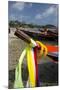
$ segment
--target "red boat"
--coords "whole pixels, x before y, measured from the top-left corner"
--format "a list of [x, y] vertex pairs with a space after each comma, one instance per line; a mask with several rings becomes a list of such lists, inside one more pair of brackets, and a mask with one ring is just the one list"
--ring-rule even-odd
[[58, 46], [48, 45], [45, 46], [48, 48], [48, 55], [46, 56], [50, 56], [48, 57], [52, 58], [53, 61], [57, 62], [58, 60]]

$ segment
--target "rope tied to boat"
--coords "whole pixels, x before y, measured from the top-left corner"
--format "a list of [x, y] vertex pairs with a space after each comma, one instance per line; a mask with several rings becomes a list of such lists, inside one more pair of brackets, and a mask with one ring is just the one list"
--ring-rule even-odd
[[[43, 56], [41, 55], [44, 55], [44, 58], [46, 56], [48, 51], [47, 48], [42, 42], [38, 41], [35, 42], [32, 38], [31, 41], [31, 43], [27, 45], [27, 46], [23, 51], [19, 59], [19, 62], [16, 67], [15, 75], [15, 79], [14, 88], [20, 88], [24, 87], [22, 77], [22, 63], [26, 54], [27, 58], [27, 62], [29, 77], [29, 86], [31, 87], [35, 87], [38, 82], [38, 67], [37, 62], [38, 56], [39, 58]], [[38, 55], [37, 52], [39, 49], [39, 52], [40, 57]]]

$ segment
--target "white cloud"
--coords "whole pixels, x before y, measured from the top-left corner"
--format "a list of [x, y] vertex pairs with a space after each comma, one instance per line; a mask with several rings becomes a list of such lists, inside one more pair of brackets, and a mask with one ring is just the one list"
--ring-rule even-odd
[[47, 9], [45, 11], [42, 15], [44, 16], [42, 17], [46, 17], [50, 15], [55, 13], [56, 9], [57, 8], [52, 6]]
[[12, 14], [10, 15], [9, 16], [9, 20], [18, 20], [22, 22], [23, 21], [31, 19], [30, 18], [30, 16], [26, 16], [21, 14], [18, 16], [18, 14]]
[[35, 17], [35, 19], [41, 19], [42, 18], [41, 14], [37, 14]]
[[29, 16], [21, 15], [20, 14], [19, 20], [22, 21], [28, 20], [30, 17]]
[[13, 4], [13, 8], [17, 9], [21, 11], [24, 9], [25, 3], [23, 2], [17, 2]]
[[57, 7], [54, 6], [52, 6], [50, 7], [43, 12], [42, 14], [38, 13], [35, 17], [35, 19], [41, 19], [49, 16], [53, 14], [56, 15], [57, 15], [57, 8], [59, 7], [55, 6]]
[[[25, 8], [26, 4], [25, 2], [18, 2], [14, 3], [12, 7], [20, 11], [21, 11]], [[28, 7], [32, 7], [32, 3], [26, 3], [30, 6]]]

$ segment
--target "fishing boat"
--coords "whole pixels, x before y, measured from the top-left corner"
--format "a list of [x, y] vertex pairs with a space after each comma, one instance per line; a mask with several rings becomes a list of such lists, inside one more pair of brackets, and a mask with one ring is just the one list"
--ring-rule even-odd
[[[46, 44], [45, 46], [47, 47], [48, 51], [48, 55], [46, 56], [50, 57], [53, 61], [58, 62], [58, 46], [52, 45], [50, 45]], [[30, 41], [31, 37], [22, 31], [20, 30], [16, 30], [15, 33], [15, 35], [23, 40], [28, 43], [32, 42], [31, 41], [31, 39]]]
[[43, 30], [33, 30], [35, 29], [31, 30], [27, 30], [23, 29], [20, 31], [22, 31], [34, 39], [43, 40], [56, 41], [58, 41], [58, 34], [57, 33], [50, 30], [46, 31], [48, 30], [41, 31]]

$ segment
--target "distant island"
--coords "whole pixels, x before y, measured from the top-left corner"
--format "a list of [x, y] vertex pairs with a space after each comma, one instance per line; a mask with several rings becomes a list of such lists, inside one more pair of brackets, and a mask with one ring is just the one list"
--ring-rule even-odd
[[17, 21], [11, 21], [13, 20], [9, 21], [9, 27], [16, 27], [14, 28], [19, 27], [27, 28], [25, 27], [34, 28], [50, 28], [55, 29], [58, 28], [54, 25], [49, 24], [45, 25], [36, 25], [32, 23], [28, 24], [27, 24], [24, 22], [20, 22], [16, 20]]

